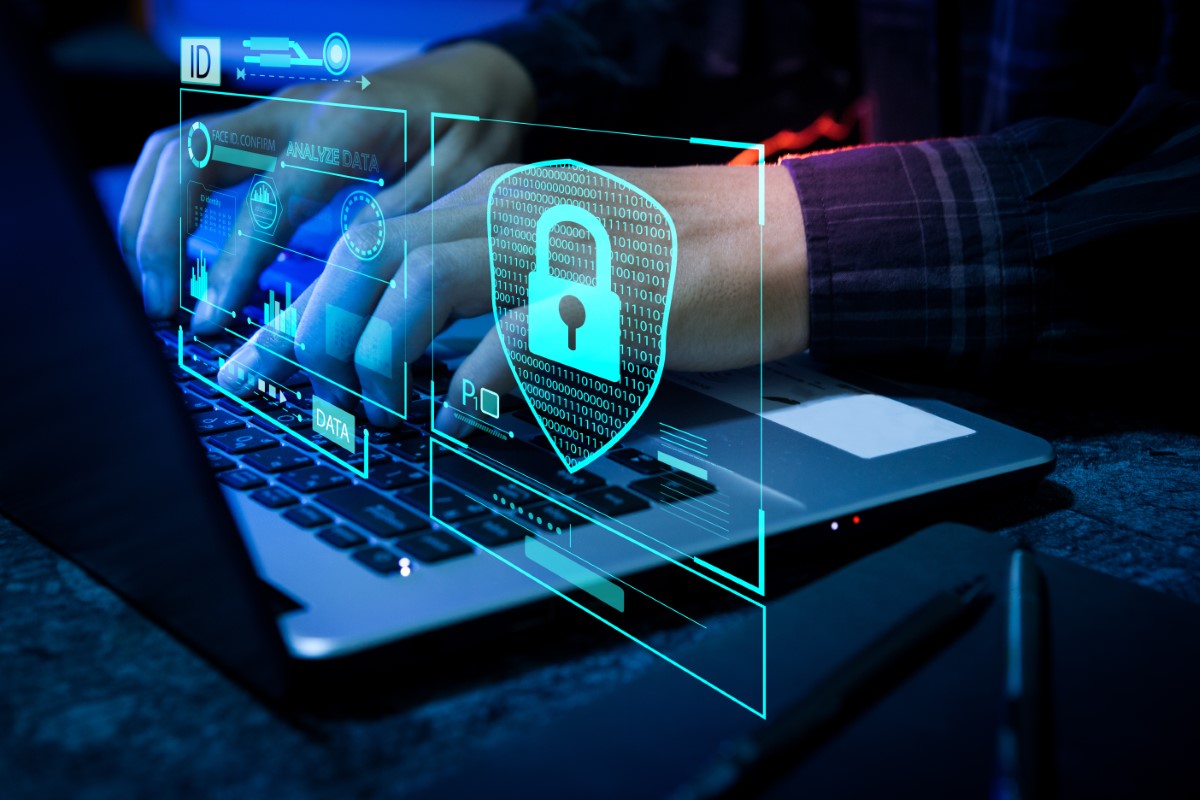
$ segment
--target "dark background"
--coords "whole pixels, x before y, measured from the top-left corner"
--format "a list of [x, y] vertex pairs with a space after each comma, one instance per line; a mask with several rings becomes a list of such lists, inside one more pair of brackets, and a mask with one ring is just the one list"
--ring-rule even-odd
[[[0, 520], [0, 795], [101, 797], [169, 795], [328, 797], [398, 795], [470, 766], [470, 747], [508, 746], [588, 702], [620, 702], [616, 691], [652, 666], [653, 656], [600, 626], [565, 625], [548, 646], [489, 645], [437, 682], [417, 674], [397, 674], [373, 715], [283, 716], [259, 702], [79, 570], [6, 520]], [[1200, 449], [1193, 396], [1184, 388], [1195, 368], [1195, 354], [1175, 352], [1125, 363], [1027, 366], [982, 385], [944, 376], [930, 393], [1049, 439], [1058, 451], [1058, 466], [1047, 479], [981, 501], [937, 510], [930, 517], [972, 523], [1014, 542], [1200, 605]], [[89, 5], [84, 12], [24, 1], [31, 36], [53, 36], [52, 65], [30, 65], [62, 71], [73, 99], [66, 111], [84, 143], [79, 152], [89, 168], [132, 162], [148, 132], [176, 121], [177, 64], [168, 46], [180, 33], [173, 21], [193, 11], [216, 23], [234, 4]], [[410, 50], [502, 17], [520, 4], [479, 0], [472, 3], [400, 3], [407, 15], [392, 32]], [[315, 3], [290, 4], [289, 18], [324, 32], [319, 15], [304, 12]], [[381, 34], [368, 4], [360, 21], [364, 42]], [[737, 619], [726, 616], [708, 621], [713, 636]], [[678, 641], [685, 633], [665, 629], [654, 641]], [[436, 672], [446, 655], [432, 652], [428, 668]], [[250, 16], [273, 12], [243, 4]], [[495, 787], [501, 796], [520, 787]], [[309, 35], [298, 26], [287, 35]]]

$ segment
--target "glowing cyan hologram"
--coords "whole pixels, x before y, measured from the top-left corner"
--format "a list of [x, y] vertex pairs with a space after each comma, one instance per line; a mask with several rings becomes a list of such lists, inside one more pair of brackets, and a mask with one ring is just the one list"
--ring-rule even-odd
[[256, 52], [243, 56], [244, 63], [259, 65], [263, 67], [282, 70], [294, 67], [323, 66], [331, 75], [340, 76], [347, 70], [350, 62], [351, 50], [347, 37], [335, 31], [326, 38], [323, 45], [321, 58], [309, 57], [300, 43], [285, 37], [253, 37], [243, 40], [243, 47]]
[[[213, 152], [213, 146], [210, 132], [203, 122], [196, 120], [192, 124], [188, 131], [186, 140], [189, 159], [197, 169], [202, 169], [208, 164]], [[198, 133], [204, 140], [203, 148], [196, 142]]]
[[[544, 212], [537, 221], [535, 236], [535, 269], [528, 277], [528, 350], [532, 353], [611, 382], [620, 382], [620, 324], [621, 300], [612, 288], [612, 249], [609, 234], [597, 216], [580, 206], [561, 204]], [[582, 226], [591, 237], [595, 258], [595, 273], [592, 284], [551, 273], [550, 238], [557, 225], [570, 222]]]
[[189, 181], [187, 188], [187, 204], [184, 210], [186, 217], [186, 232], [189, 237], [194, 237], [223, 252], [232, 254], [232, 246], [231, 237], [233, 233], [238, 204], [236, 197], [231, 193], [218, 190], [195, 181]]
[[268, 299], [263, 306], [263, 325], [279, 332], [291, 339], [295, 339], [298, 323], [296, 310], [292, 307], [291, 290], [291, 285], [289, 281], [285, 286], [285, 298], [282, 306], [276, 298], [274, 290], [269, 290]]
[[506, 172], [493, 183], [488, 197], [488, 229], [494, 315], [503, 349], [517, 384], [553, 450], [569, 472], [579, 471], [613, 447], [637, 423], [661, 382], [677, 254], [676, 232], [670, 215], [658, 201], [618, 176], [567, 158], [526, 165]]
[[324, 436], [335, 444], [352, 453], [356, 452], [355, 443], [355, 420], [352, 414], [319, 397], [313, 396], [312, 418], [314, 431]]
[[[472, 467], [489, 472], [497, 487], [510, 482], [531, 494], [497, 515], [526, 528], [527, 535], [625, 589], [626, 606], [622, 612], [523, 550], [492, 547], [487, 534], [431, 514], [436, 522], [759, 717], [766, 717], [766, 610], [754, 597], [765, 594], [764, 541], [767, 528], [763, 492], [728, 492], [722, 445], [709, 457], [709, 443], [685, 408], [676, 425], [652, 442], [648, 424], [611, 450], [613, 464], [626, 464], [629, 452], [638, 453], [653, 475], [634, 491], [658, 502], [651, 512], [614, 517], [582, 495], [542, 476], [537, 468], [471, 440], [470, 444], [434, 424], [433, 437], [448, 453], [428, 458], [433, 478], [449, 480]], [[620, 298], [621, 376], [614, 389], [636, 388], [639, 380], [648, 390], [663, 361], [663, 350], [651, 351], [655, 342], [666, 341], [667, 278], [657, 261], [669, 252], [673, 280], [676, 232], [663, 208], [622, 184], [606, 182], [604, 172], [564, 159], [526, 167], [533, 174], [500, 176], [489, 195], [488, 221], [494, 319], [510, 368], [518, 380], [545, 370], [546, 384], [519, 386], [535, 415], [534, 422], [555, 450], [590, 444], [573, 415], [619, 425], [627, 410], [614, 408], [617, 397], [602, 390], [615, 383], [570, 363], [595, 317], [587, 299], [568, 288], [573, 284], [600, 292], [602, 247], [582, 223], [568, 220], [549, 225], [547, 271], [560, 289], [543, 320], [555, 324], [565, 354], [552, 358], [529, 347], [533, 294], [545, 300], [555, 287], [530, 287], [531, 277], [542, 270], [537, 260], [537, 220], [551, 208], [564, 204], [582, 207], [601, 220], [612, 250], [610, 288]], [[704, 610], [698, 598], [708, 595], [715, 601], [753, 604], [762, 616], [761, 639], [740, 651], [735, 668], [717, 675], [673, 649], [659, 649], [638, 635], [639, 616], [650, 602], [694, 622]], [[435, 112], [430, 121], [451, 117], [476, 124], [552, 128], [566, 140], [627, 135], [677, 143], [682, 147], [747, 147], [744, 143], [543, 125]], [[661, 558], [666, 569], [679, 571], [683, 583], [663, 582], [646, 594], [622, 579], [624, 558], [637, 559], [639, 550]], [[721, 539], [735, 527], [738, 538], [757, 533], [757, 575], [750, 550], [745, 576], [728, 571], [734, 565], [710, 555], [713, 539], [696, 536], [700, 531]], [[431, 415], [449, 407], [460, 422], [485, 430], [482, 408], [457, 393], [429, 400]], [[745, 203], [758, 202], [758, 256], [761, 278], [765, 162], [758, 150], [758, 187], [746, 192]], [[652, 384], [658, 403], [643, 416], [657, 428], [671, 401]], [[564, 465], [554, 474], [584, 480], [595, 473]], [[763, 428], [758, 426], [758, 479], [763, 484]], [[436, 171], [437, 139], [431, 136], [429, 162]], [[431, 219], [432, 246], [445, 239]], [[542, 531], [543, 522], [562, 528], [561, 533]], [[503, 490], [487, 495], [502, 506]], [[496, 188], [506, 176], [518, 179]], [[531, 518], [528, 505], [538, 503]], [[690, 468], [671, 466], [672, 459]]]
[[374, 260], [383, 250], [386, 237], [386, 227], [384, 215], [380, 206], [373, 196], [366, 191], [356, 190], [348, 195], [342, 204], [340, 216], [340, 224], [344, 242], [349, 250], [362, 261]]
[[189, 281], [189, 295], [193, 298], [207, 302], [208, 296], [208, 277], [206, 260], [203, 251], [196, 260], [195, 266], [193, 267]]
[[[288, 426], [285, 421], [286, 415], [271, 416], [258, 407], [228, 390], [213, 379], [205, 376], [191, 367], [184, 356], [184, 335], [182, 325], [177, 330], [177, 366], [198, 381], [243, 408], [249, 413], [293, 438], [322, 454], [360, 478], [366, 479], [370, 478], [370, 448], [369, 431], [365, 426], [362, 430], [363, 461], [361, 467], [346, 461], [333, 452]], [[228, 332], [234, 333], [228, 329], [224, 329]]]
[[[189, 187], [181, 196], [179, 263], [181, 313], [195, 314], [191, 303], [185, 302], [193, 271], [198, 248], [196, 240], [205, 240], [205, 261], [220, 249], [235, 253], [262, 245], [317, 261], [371, 282], [397, 289], [398, 283], [285, 246], [288, 242], [272, 240], [290, 207], [273, 179], [291, 140], [278, 141], [223, 129], [211, 122], [191, 135], [196, 160], [228, 163], [244, 169], [236, 173], [251, 178], [248, 187], [227, 186], [225, 192], [183, 177], [196, 166], [187, 159], [182, 160], [181, 181]], [[286, 349], [271, 337], [253, 341], [229, 321], [224, 332], [245, 344], [290, 363], [315, 380], [322, 380], [369, 406], [399, 419], [408, 418], [409, 365], [392, 361], [390, 336], [385, 346], [366, 354], [373, 368], [404, 382], [399, 404], [394, 409], [295, 361], [305, 344], [297, 341], [299, 308], [293, 309], [294, 289], [283, 281], [284, 285], [259, 303], [261, 314], [220, 310], [251, 327], [264, 327], [293, 342]], [[278, 407], [302, 399], [300, 392], [275, 383], [228, 358], [222, 367], [236, 368], [239, 384], [252, 388], [261, 379], [263, 385], [245, 401], [224, 389], [215, 377], [200, 375], [190, 363], [182, 367], [202, 384], [252, 414], [256, 421], [283, 431], [289, 440], [322, 454], [360, 478], [367, 478], [370, 460], [367, 441], [361, 441], [362, 460], [308, 429], [313, 417], [307, 409]], [[301, 112], [306, 108], [355, 118], [349, 129], [362, 130], [375, 126], [403, 126], [407, 145], [407, 112], [403, 109], [185, 88], [180, 88], [180, 150], [198, 110], [188, 106], [196, 98], [230, 97], [276, 104]], [[341, 58], [341, 67], [349, 63], [348, 43], [335, 37], [329, 40], [331, 62]], [[335, 205], [321, 212], [331, 228], [337, 231], [339, 206]], [[360, 153], [349, 140], [326, 144], [338, 152]], [[235, 223], [239, 210], [252, 219], [239, 227]], [[379, 186], [384, 178], [378, 174], [361, 180]], [[206, 303], [212, 306], [219, 289], [213, 285]], [[359, 426], [354, 447], [368, 432]]]
[[279, 221], [280, 213], [278, 194], [272, 179], [262, 176], [256, 176], [252, 184], [248, 199], [252, 217], [256, 227], [267, 233], [273, 233]]
[[221, 41], [219, 37], [180, 37], [180, 82], [186, 84], [195, 84], [221, 86]]

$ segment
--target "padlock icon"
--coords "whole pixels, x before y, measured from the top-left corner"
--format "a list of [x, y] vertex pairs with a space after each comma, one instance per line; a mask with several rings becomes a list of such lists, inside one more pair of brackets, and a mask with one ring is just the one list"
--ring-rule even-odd
[[[608, 232], [597, 217], [582, 207], [569, 204], [561, 204], [547, 209], [537, 221], [535, 237], [535, 266], [528, 278], [528, 348], [531, 353], [611, 382], [620, 382], [621, 300], [612, 287], [612, 249]], [[582, 226], [592, 236], [595, 253], [595, 286], [550, 274], [550, 235], [554, 227], [566, 221]]]

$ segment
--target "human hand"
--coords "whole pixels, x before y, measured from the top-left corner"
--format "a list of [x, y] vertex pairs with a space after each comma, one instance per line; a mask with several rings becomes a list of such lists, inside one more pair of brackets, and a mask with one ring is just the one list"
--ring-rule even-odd
[[[362, 393], [367, 417], [373, 425], [391, 426], [397, 418], [384, 409], [403, 406], [404, 380], [398, 369], [389, 377], [376, 369], [383, 351], [410, 362], [425, 352], [433, 332], [453, 319], [490, 313], [492, 306], [487, 216], [488, 193], [494, 181], [510, 168], [496, 166], [419, 213], [389, 220], [388, 225], [407, 232], [409, 246], [407, 270], [400, 250], [392, 246], [367, 266], [374, 280], [330, 267], [294, 304], [301, 316], [296, 339], [303, 349], [270, 328], [261, 330], [229, 359], [219, 378], [228, 389], [245, 391], [236, 378], [237, 365], [280, 381], [295, 369], [290, 359], [323, 378], [314, 380], [317, 394], [343, 407], [352, 407], [354, 399], [343, 387]], [[808, 339], [808, 300], [806, 254], [801, 213], [789, 173], [779, 166], [765, 169], [766, 224], [761, 230], [763, 251], [760, 282], [757, 168], [703, 167], [609, 170], [647, 193], [664, 206], [675, 222], [678, 253], [665, 367], [677, 370], [714, 370], [735, 368], [805, 350]], [[448, 397], [458, 397], [464, 380], [504, 393], [515, 383], [494, 327], [456, 371]], [[357, 344], [334, 354], [327, 351], [326, 325], [330, 306], [352, 313], [358, 321], [346, 334]], [[454, 436], [465, 432], [448, 408], [441, 409], [436, 426]], [[343, 240], [329, 256], [332, 263], [353, 259]], [[762, 349], [760, 354], [760, 299], [762, 304]], [[402, 240], [402, 236], [387, 235], [388, 243]], [[430, 245], [430, 231], [436, 231], [436, 245]]]
[[[478, 42], [464, 42], [441, 48], [370, 75], [370, 94], [365, 96], [356, 84], [334, 89], [320, 84], [297, 85], [278, 93], [280, 98], [407, 109], [409, 155], [414, 164], [404, 174], [402, 125], [378, 126], [378, 114], [306, 103], [267, 101], [204, 120], [210, 130], [223, 129], [274, 139], [282, 149], [288, 141], [327, 142], [338, 147], [379, 154], [382, 176], [390, 186], [375, 198], [386, 216], [405, 214], [430, 202], [429, 126], [431, 110], [520, 120], [533, 114], [534, 89], [522, 66], [498, 47]], [[119, 238], [129, 270], [142, 287], [146, 312], [154, 318], [170, 317], [176, 310], [179, 277], [178, 250], [179, 186], [200, 178], [200, 171], [186, 158], [180, 158], [180, 129], [186, 126], [163, 128], [148, 139], [131, 177], [119, 218]], [[460, 185], [486, 167], [517, 155], [521, 126], [480, 126], [450, 120], [442, 120], [436, 131], [438, 154], [444, 158], [438, 185], [448, 190]], [[199, 306], [192, 327], [199, 333], [214, 333], [226, 323], [214, 306], [240, 309], [254, 289], [259, 274], [277, 254], [277, 250], [248, 237], [239, 241], [235, 255], [224, 254], [209, 270], [210, 303]], [[281, 214], [275, 238], [285, 242], [304, 219], [304, 208], [319, 209], [343, 185], [336, 177], [294, 169], [275, 173], [280, 207], [294, 212]], [[249, 178], [253, 170], [211, 161], [202, 173], [205, 184], [227, 188]], [[251, 229], [249, 204], [244, 204], [234, 228]], [[303, 198], [312, 202], [289, 205], [291, 198]]]

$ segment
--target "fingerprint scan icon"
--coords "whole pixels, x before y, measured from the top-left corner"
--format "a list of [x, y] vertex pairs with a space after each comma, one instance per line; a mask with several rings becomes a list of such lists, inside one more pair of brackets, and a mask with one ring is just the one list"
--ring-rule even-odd
[[248, 200], [252, 217], [256, 227], [267, 233], [273, 233], [279, 221], [280, 212], [278, 194], [273, 182], [269, 177], [257, 176], [252, 183]]

